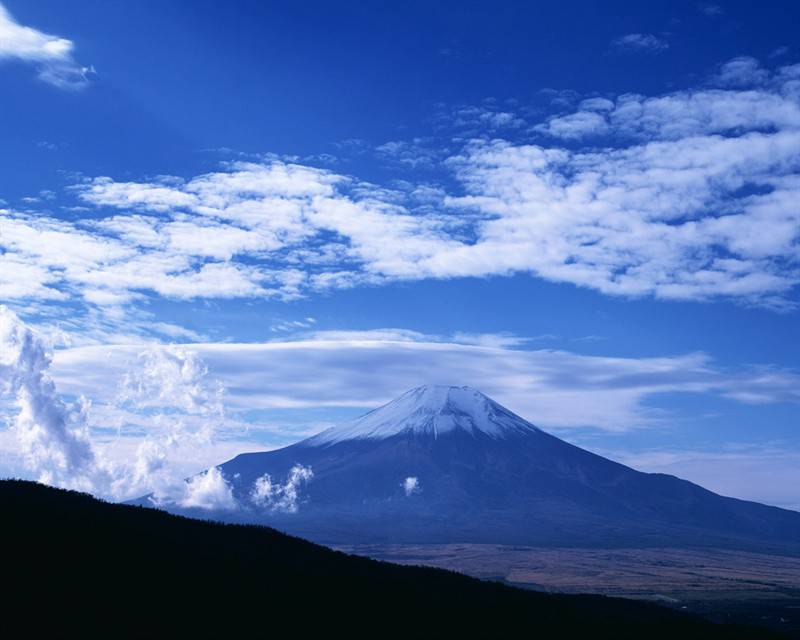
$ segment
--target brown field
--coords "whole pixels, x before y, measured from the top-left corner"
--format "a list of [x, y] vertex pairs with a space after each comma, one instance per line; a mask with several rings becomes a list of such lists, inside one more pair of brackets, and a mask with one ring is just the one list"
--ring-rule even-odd
[[768, 625], [800, 638], [800, 558], [715, 549], [591, 549], [519, 547], [478, 544], [451, 544], [447, 545], [365, 545], [337, 547], [344, 551], [404, 564], [426, 565], [454, 570], [483, 579], [501, 580], [521, 587], [569, 593], [594, 593], [612, 596], [653, 600], [715, 619]]

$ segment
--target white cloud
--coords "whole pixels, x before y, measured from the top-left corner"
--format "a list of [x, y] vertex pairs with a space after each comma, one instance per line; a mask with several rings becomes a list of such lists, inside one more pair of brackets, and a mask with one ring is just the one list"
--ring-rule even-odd
[[212, 467], [205, 472], [197, 475], [187, 481], [185, 494], [176, 501], [178, 505], [185, 508], [197, 508], [207, 510], [237, 510], [238, 505], [234, 497], [230, 486], [218, 467]]
[[460, 344], [473, 345], [485, 347], [504, 348], [521, 346], [536, 340], [547, 339], [551, 339], [555, 336], [546, 335], [529, 338], [506, 333], [480, 333], [456, 332], [451, 336], [452, 342]]
[[41, 482], [85, 490], [93, 488], [100, 472], [88, 432], [85, 404], [79, 402], [72, 405], [66, 403], [59, 397], [49, 371], [51, 362], [43, 341], [4, 306], [0, 305], [0, 394], [14, 397], [17, 411], [12, 428], [19, 444], [20, 452], [27, 465]]
[[138, 442], [132, 467], [120, 466], [112, 492], [116, 496], [134, 496], [153, 491], [156, 500], [166, 500], [178, 493], [210, 490], [219, 483], [219, 479], [206, 478], [194, 489], [186, 488], [183, 481], [181, 460], [197, 460], [205, 449], [212, 448], [216, 435], [224, 421], [223, 388], [219, 382], [209, 376], [207, 368], [196, 352], [172, 345], [166, 346], [154, 345], [131, 355], [120, 363], [124, 369], [111, 385], [116, 389], [114, 397], [107, 398], [93, 420], [96, 425], [107, 428], [114, 427], [120, 440], [130, 436], [131, 431]]
[[705, 15], [711, 17], [715, 17], [725, 14], [724, 10], [718, 5], [713, 3], [707, 3], [703, 2], [698, 4], [698, 10]]
[[[553, 116], [533, 128], [547, 135], [546, 144], [523, 144], [485, 136], [465, 143], [445, 164], [461, 187], [449, 189], [403, 181], [389, 189], [325, 170], [277, 160], [227, 163], [219, 170], [189, 179], [162, 177], [149, 182], [117, 182], [107, 177], [91, 178], [74, 187], [74, 193], [87, 204], [101, 208], [105, 215], [66, 220], [52, 216], [0, 209], [0, 293], [7, 301], [62, 301], [108, 318], [155, 296], [180, 300], [244, 298], [294, 299], [318, 291], [408, 280], [528, 273], [536, 277], [592, 288], [607, 294], [695, 300], [726, 298], [773, 307], [792, 305], [792, 291], [800, 280], [798, 253], [800, 215], [794, 205], [800, 193], [800, 65], [782, 67], [764, 79], [758, 63], [739, 58], [724, 65], [721, 77], [751, 78], [752, 88], [704, 88], [650, 97], [633, 95], [583, 100], [576, 112]], [[139, 333], [157, 329], [140, 316], [135, 324]], [[502, 113], [481, 107], [472, 113], [479, 122], [483, 113]], [[585, 146], [584, 139], [610, 147]]]
[[260, 477], [254, 482], [250, 497], [251, 501], [255, 506], [275, 512], [296, 513], [298, 509], [299, 493], [301, 486], [312, 480], [314, 475], [312, 468], [297, 464], [291, 468], [284, 484], [274, 482], [268, 473]]
[[741, 56], [733, 59], [721, 65], [719, 72], [714, 79], [714, 83], [727, 87], [751, 87], [765, 83], [769, 78], [769, 72], [761, 66], [759, 62], [754, 58], [747, 56]]
[[62, 89], [81, 89], [88, 83], [87, 76], [91, 69], [78, 65], [73, 56], [74, 43], [68, 39], [43, 33], [33, 28], [18, 24], [4, 6], [0, 3], [0, 62], [4, 59], [15, 59], [34, 64], [38, 69], [38, 77], [43, 81]]
[[[623, 358], [588, 356], [557, 350], [529, 350], [439, 342], [416, 332], [387, 331], [322, 333], [311, 339], [260, 344], [202, 344], [183, 347], [196, 352], [209, 367], [209, 372], [227, 388], [226, 406], [231, 413], [269, 409], [298, 409], [332, 407], [375, 407], [420, 384], [463, 384], [475, 387], [545, 429], [589, 426], [610, 431], [619, 431], [661, 423], [667, 416], [649, 406], [651, 399], [665, 393], [689, 393], [710, 394], [741, 402], [800, 402], [800, 377], [791, 371], [757, 368], [729, 371], [715, 365], [706, 355], [694, 354], [655, 358]], [[90, 395], [98, 403], [113, 401], [113, 388], [137, 347], [80, 347], [57, 352], [54, 371], [60, 387], [69, 393]]]
[[547, 279], [589, 287], [610, 294], [633, 296], [650, 295], [670, 299], [705, 299], [722, 296], [775, 305], [800, 281], [797, 256], [800, 213], [790, 204], [800, 198], [800, 179], [793, 173], [800, 161], [800, 131], [784, 131], [771, 134], [753, 133], [737, 137], [695, 137], [636, 145], [624, 149], [578, 153], [529, 145], [517, 146], [502, 142], [476, 144], [456, 163], [471, 195], [449, 199], [449, 205], [484, 213], [480, 243], [442, 251], [419, 263], [420, 269], [453, 276], [484, 275], [489, 263], [494, 273], [529, 271]]
[[302, 330], [309, 329], [316, 324], [316, 319], [312, 317], [306, 317], [299, 320], [287, 320], [274, 323], [269, 328], [271, 332], [296, 332]]
[[493, 131], [505, 129], [517, 129], [522, 127], [527, 123], [515, 113], [498, 110], [492, 103], [479, 106], [474, 105], [458, 107], [451, 112], [440, 116], [449, 126], [484, 131]]
[[122, 406], [133, 404], [140, 409], [152, 410], [167, 407], [180, 409], [185, 412], [221, 420], [223, 413], [223, 388], [218, 382], [208, 381], [208, 368], [193, 351], [174, 345], [167, 346], [153, 346], [139, 353], [137, 366], [128, 369], [124, 377], [119, 394], [119, 401]]
[[446, 151], [433, 144], [434, 140], [422, 138], [416, 138], [410, 141], [400, 140], [387, 142], [376, 147], [375, 152], [381, 158], [394, 161], [411, 169], [422, 168], [431, 168], [441, 161]]
[[669, 48], [669, 44], [663, 39], [648, 33], [632, 33], [619, 37], [612, 41], [612, 46], [620, 50], [627, 51], [640, 51], [654, 53], [660, 52]]
[[[575, 140], [595, 135], [603, 135], [609, 132], [610, 128], [605, 117], [592, 109], [579, 111], [575, 113], [551, 118], [545, 124], [537, 125], [534, 130], [567, 140]], [[587, 109], [582, 102], [580, 108]]]
[[405, 479], [402, 484], [404, 491], [406, 496], [409, 497], [414, 494], [421, 492], [422, 490], [421, 486], [417, 477], [410, 476]]
[[8, 416], [15, 442], [0, 442], [6, 470], [15, 469], [48, 484], [87, 491], [112, 499], [128, 498], [152, 491], [158, 496], [189, 492], [188, 499], [198, 501], [215, 486], [213, 478], [207, 478], [196, 486], [185, 488], [186, 460], [201, 466], [210, 450], [219, 455], [221, 450], [213, 442], [214, 431], [224, 419], [221, 387], [208, 377], [205, 366], [195, 353], [175, 347], [156, 347], [114, 363], [120, 369], [114, 379], [105, 379], [102, 365], [91, 375], [92, 397], [99, 401], [93, 407], [87, 401], [65, 402], [51, 375], [51, 357], [43, 340], [4, 306], [0, 306], [0, 415]]
[[614, 102], [608, 99], [600, 97], [595, 97], [582, 100], [579, 105], [579, 111], [596, 111], [605, 112], [613, 110], [615, 106]]

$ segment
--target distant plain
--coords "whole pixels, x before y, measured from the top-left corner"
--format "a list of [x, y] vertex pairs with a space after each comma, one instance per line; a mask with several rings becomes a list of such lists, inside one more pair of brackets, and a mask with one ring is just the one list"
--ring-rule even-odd
[[721, 549], [631, 548], [607, 549], [547, 548], [482, 544], [426, 544], [422, 545], [364, 545], [336, 546], [342, 551], [408, 565], [423, 565], [454, 570], [482, 579], [498, 580], [521, 587], [550, 592], [573, 593], [591, 593], [648, 600], [695, 613], [719, 622], [732, 622], [766, 626], [800, 639], [800, 558]]

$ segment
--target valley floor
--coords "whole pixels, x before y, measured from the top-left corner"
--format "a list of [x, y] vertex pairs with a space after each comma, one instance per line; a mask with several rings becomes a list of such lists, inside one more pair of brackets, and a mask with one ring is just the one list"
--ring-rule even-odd
[[544, 548], [474, 544], [425, 545], [365, 545], [337, 547], [347, 552], [403, 564], [424, 565], [450, 569], [483, 579], [501, 580], [514, 585], [538, 590], [569, 593], [592, 593], [656, 601], [679, 609], [691, 611], [718, 621], [747, 623], [768, 626], [800, 638], [800, 558], [716, 549], [600, 549]]

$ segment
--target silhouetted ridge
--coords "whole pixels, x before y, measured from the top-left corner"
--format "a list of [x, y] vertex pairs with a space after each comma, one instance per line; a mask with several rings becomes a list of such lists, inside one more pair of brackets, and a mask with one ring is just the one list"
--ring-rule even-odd
[[346, 555], [262, 527], [225, 525], [173, 516], [161, 511], [104, 503], [87, 496], [21, 481], [0, 481], [5, 557], [3, 562], [4, 596], [0, 602], [0, 625], [25, 637], [128, 637], [279, 637], [286, 632], [304, 638], [315, 632], [350, 637], [461, 637], [728, 638], [764, 637], [743, 629], [718, 626], [650, 604], [592, 596], [549, 595], [523, 591], [435, 569], [399, 566]]

